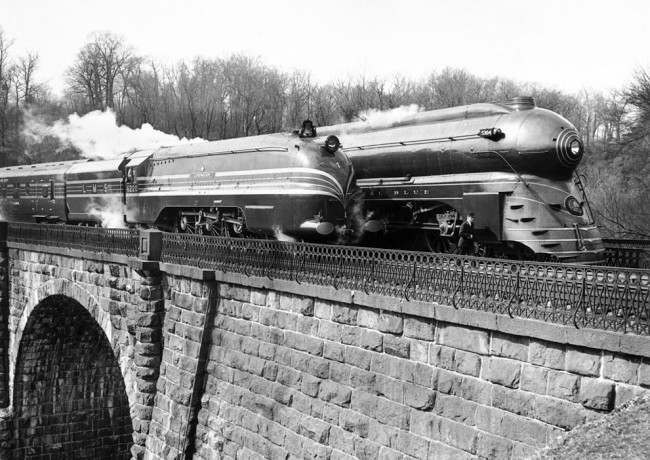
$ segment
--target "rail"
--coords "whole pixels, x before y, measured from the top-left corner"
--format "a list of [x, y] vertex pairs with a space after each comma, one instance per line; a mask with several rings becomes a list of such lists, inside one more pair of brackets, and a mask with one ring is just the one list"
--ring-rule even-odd
[[47, 245], [73, 249], [85, 250], [136, 257], [139, 255], [139, 231], [134, 229], [117, 229], [63, 225], [51, 225], [24, 223], [9, 223], [7, 231], [7, 240], [19, 243]]
[[[243, 239], [157, 232], [158, 250], [152, 251], [151, 236], [137, 230], [13, 223], [8, 226], [8, 241], [94, 251], [142, 258], [145, 253], [152, 260], [207, 269], [344, 288], [376, 295], [382, 295], [485, 311], [579, 327], [650, 335], [650, 269], [641, 269], [517, 261], [433, 253], [250, 239]], [[140, 246], [149, 237], [145, 250]]]
[[161, 257], [162, 262], [196, 266], [200, 268], [324, 285], [413, 300], [441, 303], [454, 306], [492, 312], [574, 326], [650, 335], [648, 316], [650, 312], [650, 270], [512, 261], [464, 256], [405, 251], [246, 239], [238, 239], [181, 234], [163, 234]]
[[606, 250], [605, 254], [606, 258], [606, 265], [610, 266], [636, 268], [650, 268], [650, 240], [634, 239], [603, 239]]

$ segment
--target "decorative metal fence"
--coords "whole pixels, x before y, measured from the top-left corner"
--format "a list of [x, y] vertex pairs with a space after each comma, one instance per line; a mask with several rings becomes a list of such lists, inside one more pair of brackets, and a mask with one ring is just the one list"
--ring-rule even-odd
[[602, 239], [606, 248], [606, 264], [610, 266], [636, 268], [643, 268], [650, 269], [650, 240], [632, 239]]
[[[262, 240], [229, 238], [171, 233], [162, 233], [160, 252], [156, 257], [165, 262], [236, 273], [344, 288], [367, 293], [448, 305], [575, 326], [650, 335], [650, 269], [641, 269], [514, 261], [433, 253]], [[137, 257], [141, 256], [140, 241], [143, 233], [132, 229], [109, 229], [60, 225], [12, 224], [8, 226], [8, 241], [78, 249]]]
[[377, 294], [493, 312], [569, 325], [650, 335], [648, 316], [650, 312], [650, 270], [512, 261], [464, 256], [405, 251], [246, 239], [237, 239], [180, 234], [163, 234], [161, 261], [258, 276], [325, 285]]
[[139, 231], [135, 229], [116, 229], [63, 225], [50, 225], [23, 223], [9, 223], [7, 237], [9, 241], [28, 244], [39, 244], [74, 249], [94, 251], [112, 254], [117, 254], [135, 257], [139, 256]]

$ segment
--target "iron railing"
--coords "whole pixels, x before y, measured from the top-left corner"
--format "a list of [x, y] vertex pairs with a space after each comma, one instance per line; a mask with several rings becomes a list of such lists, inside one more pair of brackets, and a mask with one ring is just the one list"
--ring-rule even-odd
[[[492, 312], [568, 325], [650, 335], [650, 270], [517, 261], [433, 253], [262, 240], [229, 238], [171, 233], [162, 233], [160, 251], [154, 258], [164, 262], [256, 276], [344, 288], [362, 292]], [[143, 234], [134, 229], [109, 229], [60, 225], [12, 224], [8, 226], [8, 241], [53, 246], [138, 257], [143, 254], [140, 244]]]
[[163, 234], [161, 261], [222, 271], [331, 286], [376, 294], [450, 305], [569, 325], [650, 335], [649, 314], [650, 270], [645, 270], [550, 263], [524, 262], [443, 254], [246, 239], [238, 239], [181, 234]]
[[605, 254], [606, 258], [606, 265], [610, 266], [636, 268], [650, 268], [650, 240], [634, 239], [603, 239], [606, 250]]
[[9, 241], [28, 244], [40, 244], [65, 248], [85, 250], [136, 257], [139, 255], [139, 231], [135, 229], [116, 229], [63, 225], [49, 225], [25, 223], [9, 223], [7, 237]]

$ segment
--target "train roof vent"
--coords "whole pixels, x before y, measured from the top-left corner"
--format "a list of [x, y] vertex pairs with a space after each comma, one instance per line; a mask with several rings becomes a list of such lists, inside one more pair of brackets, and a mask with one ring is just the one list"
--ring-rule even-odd
[[506, 105], [512, 107], [516, 110], [528, 110], [536, 107], [534, 98], [529, 96], [517, 96], [506, 102]]

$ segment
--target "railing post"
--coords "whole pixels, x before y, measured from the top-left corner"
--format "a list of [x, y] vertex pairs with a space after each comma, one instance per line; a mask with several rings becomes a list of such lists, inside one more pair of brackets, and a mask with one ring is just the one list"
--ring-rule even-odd
[[141, 260], [152, 261], [159, 261], [160, 259], [162, 247], [162, 232], [154, 229], [144, 229], [140, 230], [139, 239], [139, 257]]

